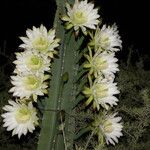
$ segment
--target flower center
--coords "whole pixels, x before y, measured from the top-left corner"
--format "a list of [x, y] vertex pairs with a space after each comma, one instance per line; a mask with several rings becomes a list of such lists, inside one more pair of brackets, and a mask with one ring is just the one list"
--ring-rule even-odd
[[110, 45], [110, 40], [108, 36], [104, 34], [102, 34], [102, 35], [98, 42], [99, 43], [99, 47], [100, 46], [104, 49], [108, 49], [108, 48]]
[[27, 58], [27, 67], [34, 70], [38, 70], [42, 67], [43, 61], [39, 56], [33, 55], [31, 57], [30, 56], [28, 60]]
[[29, 119], [30, 121], [31, 116], [31, 112], [30, 111], [27, 107], [23, 106], [22, 107], [18, 109], [15, 115], [16, 121], [19, 123], [26, 123]]
[[108, 120], [104, 122], [103, 127], [105, 128], [103, 128], [105, 133], [111, 133], [114, 129], [112, 125], [112, 122], [109, 120]]
[[87, 17], [85, 13], [81, 11], [78, 11], [74, 13], [73, 18], [73, 23], [77, 25], [81, 25], [87, 22]]
[[34, 48], [39, 51], [46, 51], [48, 47], [48, 42], [46, 38], [42, 37], [38, 37], [32, 42], [34, 43], [32, 43]]
[[94, 98], [96, 99], [100, 99], [106, 97], [108, 94], [108, 89], [106, 85], [104, 84], [98, 84], [94, 85], [92, 90], [93, 92]]
[[104, 59], [99, 57], [95, 57], [97, 58], [94, 58], [92, 62], [92, 67], [93, 65], [94, 70], [99, 71], [99, 70], [103, 70], [107, 69], [108, 65], [107, 61]]
[[26, 89], [29, 90], [34, 90], [38, 88], [40, 84], [40, 79], [37, 78], [37, 77], [30, 75], [28, 76], [26, 76], [24, 80], [24, 84]]

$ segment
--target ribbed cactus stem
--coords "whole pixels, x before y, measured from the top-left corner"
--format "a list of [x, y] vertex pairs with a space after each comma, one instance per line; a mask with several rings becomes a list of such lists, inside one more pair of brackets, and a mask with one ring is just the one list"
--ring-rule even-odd
[[[56, 36], [61, 39], [61, 44], [59, 48], [59, 58], [55, 58], [52, 67], [52, 77], [50, 83], [50, 87], [48, 99], [46, 100], [45, 109], [42, 122], [41, 129], [38, 146], [38, 150], [66, 150], [73, 149], [73, 141], [75, 126], [75, 120], [68, 114], [75, 112], [71, 109], [73, 109], [73, 104], [77, 104], [76, 101], [76, 86], [75, 81], [77, 73], [78, 67], [78, 65], [76, 61], [78, 57], [79, 53], [79, 49], [83, 40], [83, 38], [76, 40], [74, 35], [72, 31], [71, 30], [68, 34], [65, 30], [63, 25], [61, 24], [60, 15], [65, 13], [65, 2], [62, 0], [56, 0], [57, 8], [54, 24], [54, 26], [56, 30]], [[75, 1], [73, 0], [69, 0], [69, 3], [73, 3]], [[50, 110], [52, 111], [47, 111]]]
[[[57, 0], [57, 8], [55, 17], [54, 26], [56, 30], [56, 36], [61, 39], [61, 43], [62, 43], [59, 48], [59, 57], [58, 59], [54, 59], [54, 62], [52, 66], [52, 77], [50, 83], [50, 88], [48, 98], [46, 101], [44, 115], [43, 113], [43, 118], [42, 123], [40, 137], [39, 136], [38, 150], [50, 150], [54, 149], [54, 146], [56, 141], [57, 127], [58, 127], [57, 118], [58, 111], [56, 110], [59, 110], [59, 106], [60, 98], [59, 99], [60, 93], [62, 76], [63, 60], [63, 51], [64, 51], [63, 47], [65, 32], [63, 27], [61, 24], [61, 20], [58, 18], [60, 17], [59, 14], [63, 13], [65, 9], [65, 5], [63, 1], [59, 0]], [[48, 110], [54, 110], [52, 111], [46, 111]]]

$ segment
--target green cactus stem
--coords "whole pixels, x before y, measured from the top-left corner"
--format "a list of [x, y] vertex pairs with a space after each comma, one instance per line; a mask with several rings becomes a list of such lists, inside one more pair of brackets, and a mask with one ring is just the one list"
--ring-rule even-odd
[[[57, 8], [54, 24], [54, 26], [56, 29], [56, 36], [61, 39], [61, 44], [59, 48], [59, 58], [54, 59], [54, 62], [52, 66], [52, 77], [51, 77], [49, 93], [47, 100], [46, 98], [45, 110], [43, 114], [43, 116], [41, 128], [41, 132], [39, 137], [38, 150], [72, 150], [73, 148], [73, 143], [75, 127], [75, 119], [69, 115], [75, 113], [73, 109], [78, 102], [79, 100], [76, 99], [77, 87], [76, 82], [76, 78], [78, 70], [78, 64], [76, 63], [79, 56], [79, 49], [83, 41], [83, 37], [77, 40], [76, 40], [74, 35], [72, 31], [66, 32], [62, 23], [60, 19], [60, 15], [65, 13], [65, 2], [62, 0], [56, 0]], [[73, 0], [69, 0], [69, 3], [73, 3], [75, 1]]]

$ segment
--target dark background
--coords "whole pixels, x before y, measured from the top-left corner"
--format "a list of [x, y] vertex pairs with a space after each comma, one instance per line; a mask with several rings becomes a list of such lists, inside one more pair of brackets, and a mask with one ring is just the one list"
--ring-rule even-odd
[[[132, 45], [136, 48], [142, 53], [148, 53], [149, 49], [149, 18], [149, 6], [148, 1], [122, 0], [95, 0], [96, 7], [100, 7], [100, 13], [103, 19], [103, 22], [109, 24], [113, 24], [115, 21], [119, 27], [120, 33], [122, 37], [124, 50], [129, 46]], [[34, 25], [38, 27], [42, 22], [47, 28], [52, 27], [53, 17], [56, 9], [54, 0], [5, 0], [0, 2], [1, 16], [2, 14], [1, 21], [1, 26], [2, 24], [0, 35], [0, 47], [2, 47], [4, 40], [8, 41], [6, 46], [7, 52], [11, 52], [16, 50], [20, 41], [18, 37], [19, 36], [25, 35], [25, 30], [32, 27]]]

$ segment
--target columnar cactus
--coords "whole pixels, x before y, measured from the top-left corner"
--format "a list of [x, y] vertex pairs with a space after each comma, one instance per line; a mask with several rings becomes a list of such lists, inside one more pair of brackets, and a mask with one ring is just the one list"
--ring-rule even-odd
[[[107, 144], [113, 144], [118, 143], [118, 139], [122, 134], [122, 124], [120, 123], [121, 117], [116, 117], [117, 113], [116, 112], [112, 114], [111, 109], [114, 105], [117, 105], [118, 99], [115, 95], [120, 93], [117, 87], [117, 83], [114, 83], [115, 77], [115, 73], [119, 71], [117, 61], [119, 60], [115, 56], [115, 52], [120, 50], [122, 41], [121, 40], [116, 25], [111, 26], [101, 25], [101, 19], [98, 13], [98, 9], [94, 7], [94, 4], [85, 0], [69, 0], [66, 4], [61, 0], [56, 0], [57, 7], [54, 24], [54, 29], [50, 29], [49, 31], [42, 25], [38, 28], [34, 27], [26, 31], [27, 37], [20, 37], [23, 42], [20, 46], [24, 51], [16, 53], [16, 59], [14, 63], [16, 67], [12, 76], [11, 77], [11, 82], [13, 86], [10, 91], [16, 99], [12, 100], [9, 100], [9, 105], [6, 105], [3, 109], [7, 112], [1, 115], [4, 119], [4, 127], [7, 127], [8, 131], [13, 130], [12, 135], [18, 134], [19, 139], [23, 134], [26, 135], [28, 131], [32, 132], [39, 123], [37, 108], [42, 110], [43, 113], [40, 134], [39, 132], [38, 150], [57, 150], [88, 149], [89, 143], [93, 136], [98, 136], [96, 143], [93, 148], [98, 149], [103, 148]], [[88, 109], [93, 116], [90, 123], [85, 121], [86, 127], [78, 130], [80, 132], [76, 133], [77, 119], [77, 115], [81, 110], [76, 109], [82, 105], [86, 107], [82, 110], [85, 114]], [[87, 140], [85, 146], [78, 144], [77, 139], [82, 137], [85, 132], [91, 132], [91, 134]], [[40, 102], [45, 100], [44, 108], [40, 108]], [[49, 95], [44, 100], [40, 99], [47, 94]]]

